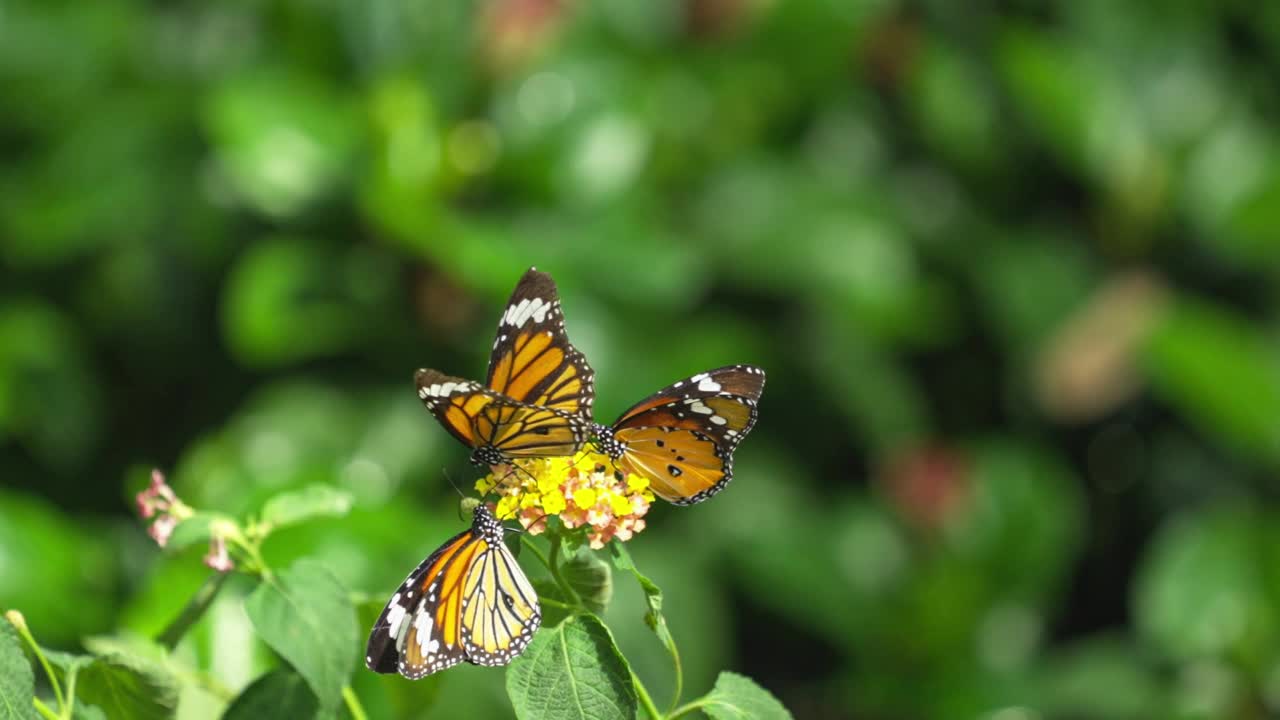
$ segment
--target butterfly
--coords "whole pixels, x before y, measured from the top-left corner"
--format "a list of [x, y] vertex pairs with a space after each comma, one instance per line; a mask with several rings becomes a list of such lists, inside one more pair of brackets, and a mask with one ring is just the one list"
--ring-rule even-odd
[[628, 409], [610, 426], [595, 424], [591, 430], [599, 450], [612, 458], [617, 468], [646, 477], [656, 495], [677, 505], [690, 505], [703, 501], [723, 489], [732, 478], [732, 452], [756, 422], [758, 401], [765, 382], [764, 370], [750, 365], [733, 365], [699, 373], [662, 389]]
[[486, 506], [476, 507], [471, 528], [453, 537], [424, 560], [395, 591], [370, 633], [365, 660], [368, 668], [379, 673], [397, 673], [414, 680], [465, 661], [482, 666], [504, 666], [523, 651], [540, 625], [541, 615], [536, 593], [503, 540], [505, 529]]
[[472, 450], [471, 462], [484, 466], [503, 464], [515, 458], [573, 455], [584, 445], [591, 422], [591, 407], [594, 397], [594, 373], [584, 357], [568, 340], [556, 285], [550, 276], [531, 267], [520, 279], [502, 315], [491, 352], [486, 383], [482, 384], [428, 369], [417, 370], [415, 382], [420, 399], [447, 430]]

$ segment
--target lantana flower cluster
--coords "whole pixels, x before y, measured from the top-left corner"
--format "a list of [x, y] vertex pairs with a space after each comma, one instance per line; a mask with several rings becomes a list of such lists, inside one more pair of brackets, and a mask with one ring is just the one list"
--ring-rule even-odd
[[556, 515], [569, 530], [586, 525], [588, 542], [593, 549], [601, 549], [613, 538], [626, 542], [646, 527], [644, 517], [655, 499], [646, 477], [615, 470], [609, 457], [587, 449], [572, 457], [539, 458], [515, 460], [511, 465], [494, 466], [492, 473], [476, 482], [476, 490], [486, 494], [492, 492], [500, 495], [494, 513], [501, 519], [516, 518], [531, 535], [541, 534], [546, 528], [546, 518]]
[[[137, 494], [135, 499], [139, 515], [144, 521], [149, 521], [148, 533], [161, 548], [166, 547], [177, 526], [195, 515], [195, 511], [180, 499], [167, 483], [163, 473], [157, 469], [152, 471], [150, 482], [147, 488]], [[220, 530], [216, 525], [211, 527], [209, 553], [204, 556], [203, 561], [210, 568], [225, 573], [235, 568], [228, 550], [225, 530]]]

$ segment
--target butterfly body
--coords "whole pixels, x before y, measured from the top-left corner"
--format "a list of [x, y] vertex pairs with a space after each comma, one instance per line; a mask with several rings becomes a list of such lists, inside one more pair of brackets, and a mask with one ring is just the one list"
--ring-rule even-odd
[[371, 631], [366, 654], [366, 666], [379, 673], [398, 673], [413, 680], [465, 662], [487, 666], [505, 665], [522, 652], [541, 623], [541, 615], [536, 593], [503, 541], [505, 530], [487, 507], [477, 506], [471, 527], [447, 541], [420, 564], [397, 589]]
[[429, 369], [420, 370], [414, 375], [419, 397], [436, 418], [455, 437], [472, 449], [471, 461], [484, 467], [507, 463], [516, 458], [573, 455], [583, 446], [589, 431], [594, 393], [594, 373], [583, 355], [569, 342], [556, 286], [549, 275], [532, 268], [520, 279], [499, 321], [484, 385]]
[[732, 452], [754, 425], [757, 415], [756, 406], [764, 385], [764, 372], [758, 366], [734, 365], [699, 373], [662, 389], [628, 409], [611, 425], [594, 424], [589, 428], [598, 449], [612, 458], [618, 468], [647, 477], [655, 494], [677, 505], [695, 504], [717, 493], [732, 479]]

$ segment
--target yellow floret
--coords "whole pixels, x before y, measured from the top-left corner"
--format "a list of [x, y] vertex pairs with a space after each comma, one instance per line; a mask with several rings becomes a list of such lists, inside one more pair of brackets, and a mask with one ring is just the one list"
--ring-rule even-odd
[[649, 484], [648, 478], [644, 476], [633, 473], [627, 477], [627, 485], [629, 490], [633, 493], [638, 493], [648, 488]]
[[542, 506], [544, 511], [551, 515], [557, 515], [565, 510], [567, 506], [564, 496], [558, 492], [546, 494], [542, 498]]
[[547, 472], [537, 476], [537, 488], [539, 492], [545, 495], [558, 489], [560, 485], [562, 478], [551, 472]]
[[505, 495], [497, 502], [496, 514], [499, 519], [508, 519], [514, 515], [518, 507], [518, 500], [515, 496]]
[[585, 509], [592, 507], [597, 502], [597, 494], [595, 490], [590, 488], [580, 488], [573, 493], [573, 500], [578, 507]]
[[616, 494], [612, 494], [609, 498], [609, 503], [613, 513], [617, 516], [626, 515], [632, 511], [632, 505], [629, 499], [625, 496]]

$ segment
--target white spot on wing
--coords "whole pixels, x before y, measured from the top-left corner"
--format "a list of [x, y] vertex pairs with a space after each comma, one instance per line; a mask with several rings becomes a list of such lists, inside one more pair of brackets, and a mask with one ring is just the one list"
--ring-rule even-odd
[[400, 626], [406, 613], [405, 607], [399, 604], [399, 593], [391, 600], [391, 607], [387, 617], [388, 627], [388, 633], [390, 637], [394, 638], [398, 637]]
[[693, 412], [706, 415], [710, 415], [714, 414], [713, 409], [705, 405], [699, 400], [695, 400], [689, 403], [689, 407]]
[[414, 619], [414, 627], [417, 633], [417, 640], [420, 647], [420, 655], [426, 656], [438, 650], [439, 642], [430, 638], [433, 626], [433, 621], [429, 612], [419, 612]]
[[502, 320], [507, 324], [520, 328], [532, 317], [536, 323], [543, 323], [552, 305], [539, 298], [525, 298], [518, 303], [508, 308]]
[[698, 388], [700, 391], [711, 392], [717, 392], [721, 390], [721, 385], [717, 383], [708, 376], [704, 376], [698, 384]]

